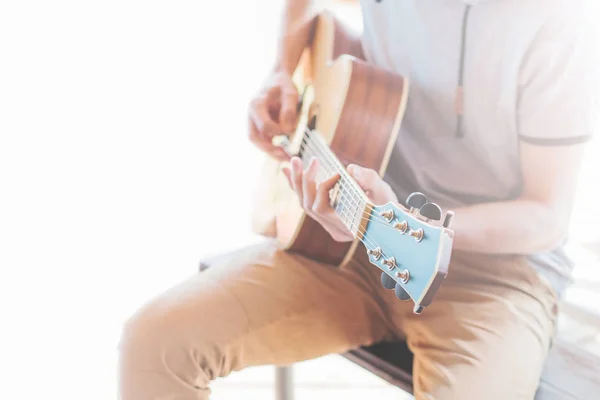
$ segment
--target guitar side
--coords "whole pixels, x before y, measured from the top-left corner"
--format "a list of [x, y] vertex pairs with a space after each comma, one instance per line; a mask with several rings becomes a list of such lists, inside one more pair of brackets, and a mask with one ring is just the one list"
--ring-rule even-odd
[[[353, 163], [376, 170], [382, 177], [385, 172], [405, 109], [409, 83], [402, 77], [372, 66], [363, 61], [359, 39], [346, 29], [330, 14], [324, 13], [319, 15], [315, 22], [314, 38], [309, 53], [309, 61], [301, 66], [304, 74], [309, 76], [314, 90], [314, 97], [310, 109], [310, 117], [315, 117], [315, 128], [329, 144], [332, 150], [344, 165]], [[267, 160], [258, 190], [259, 197], [255, 204], [254, 226], [256, 231], [266, 236], [275, 237], [283, 249], [329, 264], [342, 266], [351, 259], [358, 245], [358, 240], [351, 243], [341, 243], [334, 241], [322, 227], [305, 213], [280, 170], [282, 164], [273, 160]]]

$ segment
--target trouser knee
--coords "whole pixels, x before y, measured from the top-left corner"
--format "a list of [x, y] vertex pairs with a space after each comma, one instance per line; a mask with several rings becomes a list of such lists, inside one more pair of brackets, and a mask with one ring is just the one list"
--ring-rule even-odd
[[[141, 376], [146, 375], [148, 380], [155, 376], [162, 376], [185, 384], [195, 388], [203, 388], [220, 374], [214, 361], [220, 357], [214, 352], [217, 347], [210, 337], [210, 330], [203, 332], [192, 332], [187, 325], [185, 319], [174, 310], [160, 311], [159, 307], [146, 307], [137, 312], [124, 324], [121, 339], [119, 345], [121, 376]], [[197, 318], [194, 325], [198, 326]]]

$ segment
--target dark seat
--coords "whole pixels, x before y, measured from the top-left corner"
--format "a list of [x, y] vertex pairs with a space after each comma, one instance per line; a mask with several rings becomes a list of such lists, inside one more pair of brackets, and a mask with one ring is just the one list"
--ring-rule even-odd
[[[558, 338], [555, 342], [549, 354], [536, 395], [535, 400], [585, 400], [600, 399], [600, 357], [577, 347], [577, 345], [563, 341]], [[413, 356], [405, 342], [396, 342], [392, 343], [380, 343], [369, 347], [359, 348], [342, 355], [383, 379], [409, 393], [413, 394], [412, 379], [412, 366]]]
[[412, 379], [413, 359], [413, 355], [405, 342], [394, 342], [390, 343], [379, 343], [372, 346], [356, 349], [341, 355], [359, 365], [383, 379], [409, 393], [413, 393]]

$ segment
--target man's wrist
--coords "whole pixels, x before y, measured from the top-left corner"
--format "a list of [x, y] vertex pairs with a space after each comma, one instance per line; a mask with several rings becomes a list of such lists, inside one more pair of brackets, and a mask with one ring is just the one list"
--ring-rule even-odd
[[286, 74], [292, 77], [296, 69], [297, 65], [292, 65], [293, 63], [289, 61], [282, 60], [278, 60], [274, 65], [272, 69], [273, 74], [274, 73], [279, 73]]

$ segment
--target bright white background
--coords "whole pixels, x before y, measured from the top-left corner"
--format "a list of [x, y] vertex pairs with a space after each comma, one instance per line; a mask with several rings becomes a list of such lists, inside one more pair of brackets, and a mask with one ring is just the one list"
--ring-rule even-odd
[[200, 257], [251, 241], [249, 223], [249, 197], [262, 157], [246, 140], [246, 105], [271, 65], [278, 1], [255, 1], [34, 1], [21, 0], [0, 2], [0, 258], [0, 399], [59, 398], [65, 400], [103, 400], [115, 398], [114, 385], [116, 350], [122, 323], [144, 300], [196, 271]]
[[[153, 1], [149, 0], [51, 1], [6, 0], [0, 4], [0, 396], [10, 400], [52, 398], [67, 400], [103, 400], [115, 398], [115, 360], [121, 324], [144, 300], [195, 272], [200, 258], [257, 239], [251, 235], [248, 218], [250, 196], [262, 157], [247, 141], [245, 116], [247, 101], [259, 85], [272, 61], [278, 1]], [[598, 219], [597, 206], [598, 195], [594, 188], [578, 203], [586, 208], [577, 213], [581, 233], [598, 231], [587, 217]], [[586, 182], [599, 181], [597, 162], [587, 161]]]

